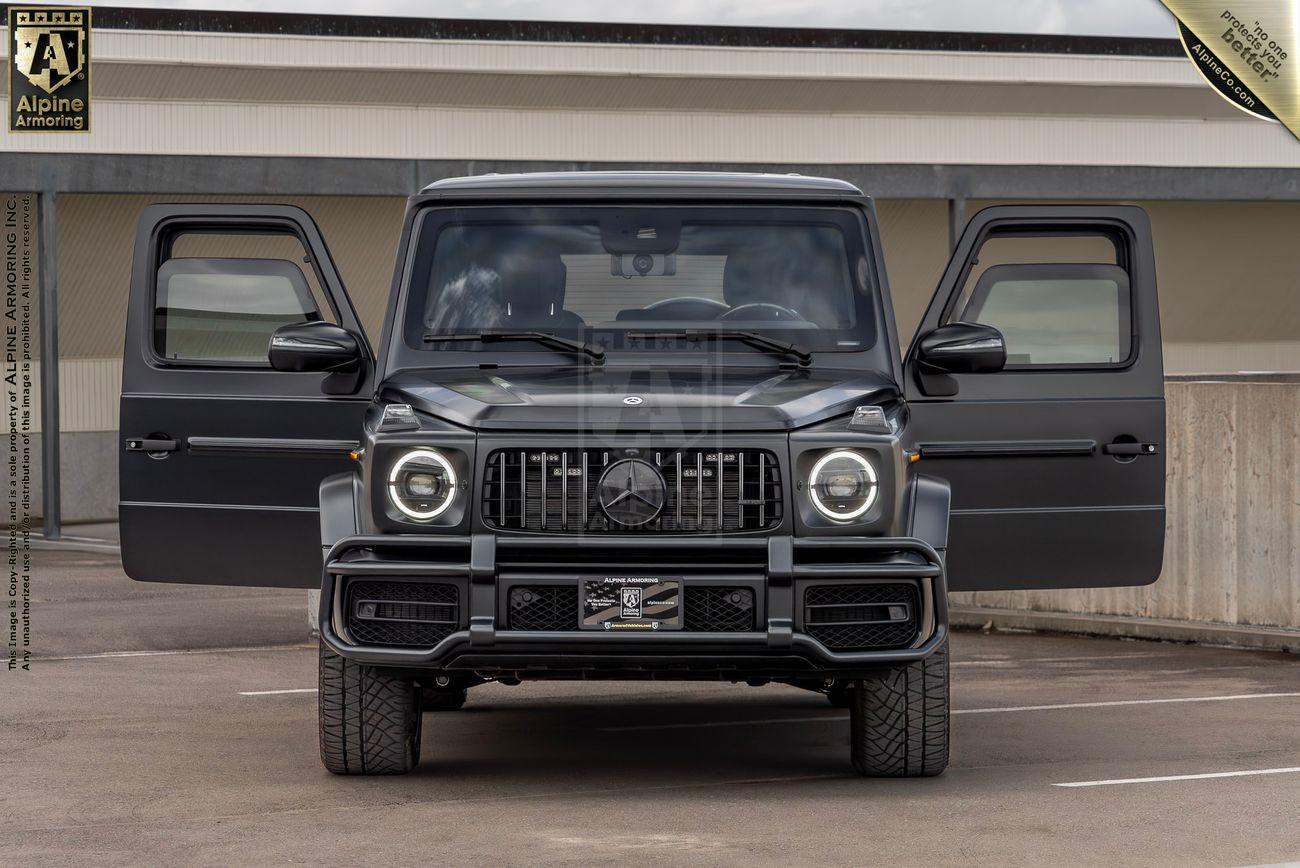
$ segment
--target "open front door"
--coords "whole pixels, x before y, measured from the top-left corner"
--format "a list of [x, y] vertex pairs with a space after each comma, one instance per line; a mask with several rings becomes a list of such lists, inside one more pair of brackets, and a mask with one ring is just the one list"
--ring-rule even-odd
[[[947, 560], [950, 591], [1141, 585], [1156, 580], [1162, 564], [1164, 529], [1164, 392], [1158, 307], [1149, 220], [1140, 208], [1129, 206], [996, 206], [977, 213], [964, 231], [906, 359], [906, 390], [911, 409], [912, 447], [921, 451], [920, 471], [950, 480], [952, 501]], [[988, 348], [989, 329], [955, 327], [935, 335], [935, 329], [954, 323], [978, 323], [1002, 333], [1007, 360], [1001, 370], [981, 372], [979, 350]], [[942, 367], [944, 353], [965, 353], [968, 364]]]
[[[349, 469], [372, 388], [373, 357], [319, 231], [309, 215], [297, 207], [262, 205], [157, 205], [144, 209], [138, 227], [125, 343], [120, 422], [120, 517], [123, 562], [128, 575], [137, 580], [263, 586], [318, 587], [321, 569], [317, 487], [324, 476]], [[283, 324], [330, 321], [355, 334], [364, 358], [345, 394], [323, 394], [322, 385], [329, 374], [276, 371], [267, 360], [270, 335]]]

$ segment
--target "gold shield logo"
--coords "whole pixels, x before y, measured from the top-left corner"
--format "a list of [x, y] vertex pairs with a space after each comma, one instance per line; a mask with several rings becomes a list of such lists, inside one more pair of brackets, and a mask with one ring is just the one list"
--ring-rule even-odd
[[83, 78], [86, 65], [87, 19], [84, 10], [48, 8], [44, 9], [16, 9], [13, 31], [13, 56], [18, 72], [32, 84], [49, 94], [76, 80], [79, 75]]

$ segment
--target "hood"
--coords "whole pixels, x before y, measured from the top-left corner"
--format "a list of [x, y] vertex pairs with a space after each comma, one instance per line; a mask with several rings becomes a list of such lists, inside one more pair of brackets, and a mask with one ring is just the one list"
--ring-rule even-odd
[[740, 368], [706, 370], [661, 368], [653, 370], [608, 366], [596, 367], [407, 370], [390, 377], [379, 389], [383, 399], [408, 403], [416, 409], [459, 425], [486, 430], [613, 430], [680, 431], [793, 429], [852, 411], [857, 405], [882, 402], [899, 394], [891, 379], [877, 373]]

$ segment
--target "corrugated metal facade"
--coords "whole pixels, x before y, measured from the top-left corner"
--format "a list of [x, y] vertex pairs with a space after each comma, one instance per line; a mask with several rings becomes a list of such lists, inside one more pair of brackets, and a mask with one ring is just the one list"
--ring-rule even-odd
[[[102, 30], [96, 37], [94, 134], [19, 136], [0, 131], [0, 150], [187, 155], [269, 155], [644, 162], [662, 164], [921, 164], [1184, 166], [1295, 166], [1295, 142], [1283, 129], [1239, 114], [1200, 82], [1188, 62], [1176, 57], [946, 51], [613, 44]], [[1300, 369], [1300, 313], [1290, 281], [1300, 270], [1300, 203], [1145, 202], [1155, 224], [1168, 371], [1179, 374]], [[135, 221], [144, 204], [177, 198], [160, 189], [150, 195], [61, 195], [58, 201], [62, 421], [68, 431], [115, 430], [117, 381]], [[396, 197], [316, 197], [292, 197], [319, 221], [368, 330], [377, 335], [388, 290], [403, 201]], [[892, 200], [878, 203], [900, 333], [909, 337], [948, 255], [948, 217], [946, 200]], [[413, 189], [433, 178], [411, 178]]]

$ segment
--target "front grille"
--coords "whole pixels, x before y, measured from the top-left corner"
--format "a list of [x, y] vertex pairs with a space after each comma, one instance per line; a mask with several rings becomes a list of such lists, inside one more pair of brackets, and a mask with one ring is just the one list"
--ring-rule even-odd
[[367, 580], [348, 582], [344, 612], [348, 631], [356, 643], [378, 645], [432, 646], [456, 630], [459, 625], [459, 594], [456, 585], [413, 582]]
[[578, 590], [576, 585], [544, 585], [540, 586], [517, 586], [511, 589], [509, 599], [509, 629], [528, 631], [554, 631], [578, 629], [579, 614], [578, 607]]
[[[774, 453], [759, 449], [603, 450], [500, 450], [488, 456], [482, 492], [482, 517], [489, 528], [556, 533], [588, 532], [694, 534], [768, 531], [778, 526], [782, 517], [782, 494], [779, 468]], [[619, 524], [605, 515], [596, 493], [601, 475], [608, 466], [629, 456], [643, 460], [657, 468], [664, 482], [664, 502], [656, 517], [640, 525]]]
[[820, 585], [807, 588], [804, 597], [804, 627], [806, 632], [827, 647], [834, 649], [906, 648], [915, 638], [918, 630], [920, 609], [918, 588], [912, 583], [880, 583], [849, 585]]
[[753, 630], [755, 617], [754, 592], [749, 588], [725, 587], [697, 587], [685, 589], [684, 628], [689, 631], [704, 632], [744, 632]]

